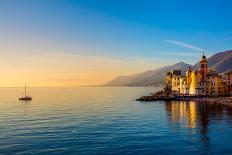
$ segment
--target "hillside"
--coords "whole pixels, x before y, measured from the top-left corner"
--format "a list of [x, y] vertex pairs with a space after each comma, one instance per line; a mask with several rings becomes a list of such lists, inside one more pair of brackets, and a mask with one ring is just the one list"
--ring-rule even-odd
[[140, 73], [135, 74], [127, 76], [122, 76], [118, 77], [111, 81], [106, 84], [105, 86], [128, 86], [133, 87], [137, 86], [141, 87], [151, 85], [157, 86], [163, 84], [164, 80], [163, 82], [165, 76], [168, 71], [176, 69], [180, 69], [183, 71], [185, 71], [188, 67], [192, 67], [192, 66], [183, 62], [180, 62], [173, 65], [162, 67], [155, 70], [151, 70]]
[[[219, 73], [227, 72], [228, 71], [232, 70], [232, 50], [227, 50], [229, 51], [221, 52], [215, 54], [209, 58], [208, 59], [208, 63], [209, 67], [215, 70]], [[199, 62], [197, 63], [193, 66], [194, 69], [198, 69], [199, 67]]]
[[[126, 76], [122, 76], [118, 77], [107, 83], [103, 86], [125, 86], [134, 87], [153, 86], [158, 86], [163, 84], [166, 73], [171, 70], [177, 69], [181, 69], [182, 73], [189, 67], [191, 67], [195, 69], [199, 68], [199, 63], [197, 63], [193, 66], [189, 64], [187, 64], [183, 62], [180, 62], [173, 65], [162, 67], [154, 70], [150, 70], [140, 73], [130, 75]], [[232, 70], [232, 50], [228, 50], [228, 51], [217, 53], [208, 58], [209, 67], [214, 69], [220, 73], [225, 72]]]

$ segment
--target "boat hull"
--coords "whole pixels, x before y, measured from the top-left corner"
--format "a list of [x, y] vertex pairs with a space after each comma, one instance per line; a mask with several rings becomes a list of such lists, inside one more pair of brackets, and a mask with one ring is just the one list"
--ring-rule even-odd
[[32, 97], [26, 96], [24, 97], [19, 98], [19, 100], [32, 100]]

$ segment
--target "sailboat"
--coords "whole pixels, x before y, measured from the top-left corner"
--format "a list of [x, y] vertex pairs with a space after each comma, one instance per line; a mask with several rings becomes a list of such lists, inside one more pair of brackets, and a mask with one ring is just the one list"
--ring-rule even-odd
[[24, 96], [20, 97], [19, 100], [32, 100], [32, 97], [26, 95], [26, 83], [25, 85]]

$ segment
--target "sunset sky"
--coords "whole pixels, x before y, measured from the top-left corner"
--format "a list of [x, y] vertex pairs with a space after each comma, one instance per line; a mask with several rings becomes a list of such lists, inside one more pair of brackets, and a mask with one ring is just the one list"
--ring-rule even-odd
[[187, 63], [194, 64], [205, 50], [207, 56], [220, 51], [231, 49], [232, 37], [232, 1], [226, 0], [159, 0], [67, 0], [0, 0], [0, 68], [1, 72], [0, 81], [0, 87], [6, 87], [23, 86], [25, 82], [31, 86], [71, 86], [94, 85], [102, 84], [120, 75], [125, 75], [152, 69], [182, 61]]

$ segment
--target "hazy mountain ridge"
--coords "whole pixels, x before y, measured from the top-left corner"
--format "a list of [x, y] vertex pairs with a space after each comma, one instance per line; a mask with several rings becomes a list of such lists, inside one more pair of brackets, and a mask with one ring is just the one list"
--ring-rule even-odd
[[[215, 70], [219, 73], [227, 72], [231, 70], [232, 70], [232, 50], [227, 50], [229, 51], [220, 52], [215, 54], [208, 58], [208, 64], [210, 68]], [[195, 69], [199, 68], [199, 63], [200, 62], [196, 63], [193, 67]]]
[[106, 86], [127, 86], [134, 87], [138, 86], [142, 87], [144, 86], [153, 85], [157, 86], [163, 84], [165, 75], [168, 71], [176, 69], [181, 69], [183, 73], [188, 67], [192, 67], [192, 65], [184, 63], [185, 62], [180, 62], [173, 65], [163, 67], [153, 70], [146, 71], [141, 73], [134, 74], [126, 76], [121, 76], [116, 78], [105, 85]]
[[[192, 65], [182, 62], [175, 63], [177, 64], [162, 67], [154, 70], [150, 70], [140, 73], [138, 73], [126, 76], [122, 76], [118, 77], [107, 83], [103, 86], [120, 86], [137, 87], [156, 86], [162, 85], [164, 83], [164, 79], [168, 71], [176, 69], [181, 69], [182, 73], [183, 74], [189, 66], [195, 69], [199, 68], [199, 62], [192, 66]], [[210, 68], [214, 69], [218, 72], [220, 73], [225, 72], [232, 70], [232, 50], [227, 50], [229, 51], [221, 52], [217, 53], [208, 58], [208, 63]]]

